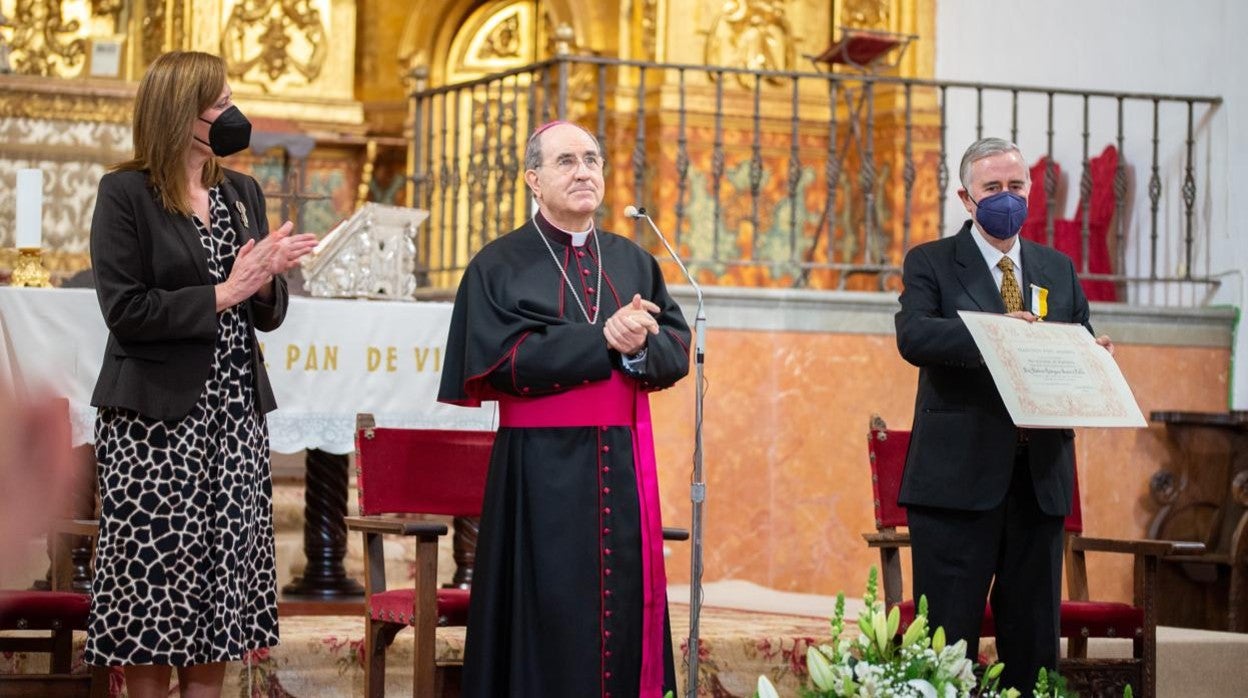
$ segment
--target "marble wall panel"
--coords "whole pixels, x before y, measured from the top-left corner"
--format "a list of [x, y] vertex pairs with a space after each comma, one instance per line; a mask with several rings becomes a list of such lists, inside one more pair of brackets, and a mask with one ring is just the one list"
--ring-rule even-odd
[[[713, 330], [708, 333], [704, 433], [705, 516], [704, 580], [745, 579], [777, 589], [823, 594], [856, 593], [877, 556], [859, 536], [874, 529], [865, 438], [870, 415], [877, 412], [894, 428], [910, 427], [918, 371], [898, 357], [892, 335]], [[1141, 537], [1154, 510], [1147, 489], [1149, 477], [1164, 464], [1167, 455], [1163, 426], [1139, 430], [1084, 429], [1076, 440], [1086, 529], [1090, 536]], [[1227, 409], [1228, 349], [1132, 344], [1118, 346], [1118, 360], [1145, 414], [1160, 409], [1217, 411]], [[693, 437], [693, 378], [652, 397], [666, 524], [687, 526]], [[1089, 556], [1089, 573], [1093, 594], [1110, 599], [1131, 599], [1131, 561], [1123, 557]], [[688, 582], [689, 545], [675, 543], [667, 570], [672, 581]]]

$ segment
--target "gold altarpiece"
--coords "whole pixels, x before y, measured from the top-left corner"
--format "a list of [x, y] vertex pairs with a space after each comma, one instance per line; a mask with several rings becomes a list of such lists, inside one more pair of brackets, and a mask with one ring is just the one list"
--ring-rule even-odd
[[[317, 145], [303, 166], [302, 192], [318, 192], [325, 198], [308, 205], [314, 213], [306, 228], [327, 227], [354, 208], [365, 153], [369, 135], [363, 102], [356, 98], [355, 43], [357, 12], [355, 0], [0, 0], [2, 54], [10, 74], [0, 74], [0, 185], [10, 186], [19, 166], [44, 169], [45, 187], [43, 227], [46, 264], [60, 278], [89, 265], [87, 243], [96, 183], [109, 165], [130, 157], [132, 105], [137, 82], [153, 58], [170, 49], [201, 50], [225, 57], [236, 101], [259, 130], [310, 136]], [[280, 152], [248, 154], [231, 157], [230, 166], [255, 174], [271, 191], [283, 188], [289, 163]], [[0, 270], [12, 267], [12, 198], [0, 200]], [[98, 44], [120, 45], [120, 60], [101, 77], [100, 65], [91, 65]], [[401, 151], [396, 132], [389, 141]]]
[[[613, 0], [591, 3], [560, 0], [417, 0], [409, 3], [361, 0], [0, 0], [0, 12], [7, 21], [0, 29], [14, 74], [0, 76], [0, 180], [10, 181], [17, 167], [39, 166], [49, 173], [43, 229], [55, 272], [83, 268], [96, 180], [108, 164], [128, 157], [130, 107], [136, 80], [153, 57], [175, 47], [221, 53], [230, 64], [231, 82], [241, 107], [263, 127], [312, 135], [317, 141], [305, 183], [331, 198], [307, 205], [322, 213], [314, 220], [326, 229], [364, 199], [405, 203], [399, 187], [403, 143], [410, 141], [408, 91], [418, 84], [441, 86], [545, 59], [559, 51], [640, 60], [784, 70], [810, 70], [805, 55], [825, 49], [840, 26], [882, 29], [921, 37], [894, 72], [903, 76], [931, 77], [934, 63], [935, 0]], [[648, 161], [669, 169], [675, 160], [676, 92], [671, 75], [645, 89]], [[619, 164], [630, 160], [637, 107], [636, 76], [623, 70], [605, 104], [612, 126], [608, 157]], [[874, 95], [876, 161], [895, 172], [903, 168], [899, 132], [903, 119], [898, 93], [881, 88]], [[731, 79], [725, 86], [724, 115], [729, 168], [748, 158], [743, 139], [751, 127], [752, 86]], [[827, 94], [812, 83], [799, 97], [803, 158], [813, 163], [826, 154], [829, 117]], [[706, 142], [715, 107], [710, 73], [688, 74], [685, 111], [691, 141]], [[937, 153], [933, 96], [920, 94], [913, 103], [914, 157], [920, 167], [932, 165]], [[94, 42], [122, 40], [120, 73], [115, 79], [86, 77]], [[279, 189], [281, 162], [270, 155], [233, 157], [232, 165], [253, 172]], [[936, 193], [919, 187], [911, 207], [917, 229], [935, 228]], [[601, 108], [592, 92], [575, 89], [580, 76], [573, 74], [570, 118], [583, 118]], [[7, 267], [12, 215], [11, 200], [0, 202], [0, 271]], [[626, 167], [612, 168], [608, 184], [626, 201], [633, 188]], [[752, 285], [769, 281], [746, 269], [718, 277], [720, 284]], [[672, 191], [655, 182], [649, 196], [651, 210], [671, 210]], [[763, 135], [788, 134], [788, 116], [762, 119]], [[881, 218], [901, 207], [893, 192], [880, 191]], [[789, 99], [785, 87], [763, 82], [764, 100]], [[784, 153], [765, 147], [764, 167], [783, 167]], [[813, 167], [808, 191], [821, 192], [822, 167]], [[710, 158], [709, 146], [690, 149], [689, 158]], [[738, 236], [752, 237], [750, 226], [736, 226]], [[460, 148], [472, 149], [468, 130]], [[838, 104], [842, 129], [847, 105]], [[457, 230], [458, 246], [469, 231]]]

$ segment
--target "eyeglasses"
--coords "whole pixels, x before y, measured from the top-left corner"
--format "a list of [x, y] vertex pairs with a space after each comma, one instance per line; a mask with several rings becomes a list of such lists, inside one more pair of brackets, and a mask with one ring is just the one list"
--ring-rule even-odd
[[586, 169], [591, 172], [599, 172], [604, 168], [605, 164], [604, 159], [598, 155], [590, 153], [585, 155], [583, 158], [570, 154], [565, 154], [558, 157], [555, 161], [544, 166], [551, 167], [561, 174], [570, 174], [577, 170], [580, 164], [583, 164]]

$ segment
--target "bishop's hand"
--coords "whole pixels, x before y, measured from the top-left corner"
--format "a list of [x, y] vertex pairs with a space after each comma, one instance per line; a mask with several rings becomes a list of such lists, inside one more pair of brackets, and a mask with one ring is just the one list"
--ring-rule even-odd
[[648, 334], [658, 334], [659, 329], [656, 317], [661, 311], [657, 305], [650, 301], [642, 299], [640, 294], [635, 294], [631, 302], [623, 306], [605, 321], [603, 332], [609, 347], [624, 355], [636, 355], [646, 344]]

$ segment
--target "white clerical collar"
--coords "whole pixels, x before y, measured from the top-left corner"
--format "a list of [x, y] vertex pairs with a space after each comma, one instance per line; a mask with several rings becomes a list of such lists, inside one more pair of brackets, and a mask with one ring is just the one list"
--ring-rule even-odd
[[594, 229], [592, 221], [590, 227], [584, 231], [576, 232], [565, 230], [546, 219], [546, 222], [553, 228], [569, 236], [571, 240], [571, 245], [575, 247], [580, 247], [585, 245], [590, 235]]

